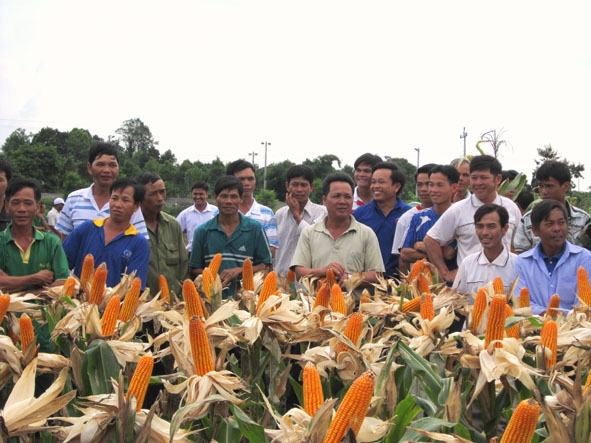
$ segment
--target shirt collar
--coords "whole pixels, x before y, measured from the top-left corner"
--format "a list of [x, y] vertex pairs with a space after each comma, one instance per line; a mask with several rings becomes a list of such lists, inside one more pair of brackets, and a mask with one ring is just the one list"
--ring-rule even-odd
[[[130, 224], [126, 229], [123, 234], [126, 235], [136, 235], [139, 233], [133, 224]], [[95, 219], [94, 218], [93, 223], [98, 227], [104, 227], [104, 224], [108, 217], [105, 218]]]

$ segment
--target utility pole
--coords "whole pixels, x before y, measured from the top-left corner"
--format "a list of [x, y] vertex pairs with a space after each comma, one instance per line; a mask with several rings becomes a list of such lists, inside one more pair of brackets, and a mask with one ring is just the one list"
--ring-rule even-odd
[[264, 190], [266, 190], [267, 180], [266, 181], [267, 173], [267, 147], [271, 145], [271, 143], [266, 141], [260, 143], [265, 146], [264, 165], [264, 173], [263, 186]]
[[461, 139], [463, 139], [463, 157], [466, 157], [466, 138], [468, 134], [466, 132], [464, 126], [462, 134], [460, 136]]
[[417, 153], [417, 169], [419, 168], [420, 162], [420, 148], [414, 148]]
[[254, 159], [257, 154], [258, 156], [258, 153], [254, 151], [252, 151], [252, 152], [248, 154], [252, 157], [252, 161], [251, 162], [253, 165], [253, 167], [255, 163]]

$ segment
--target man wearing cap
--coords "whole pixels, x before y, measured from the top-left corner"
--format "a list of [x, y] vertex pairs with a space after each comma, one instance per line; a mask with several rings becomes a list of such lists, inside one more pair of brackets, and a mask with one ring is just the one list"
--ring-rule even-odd
[[55, 227], [56, 224], [65, 202], [63, 199], [58, 197], [54, 199], [52, 209], [48, 212], [47, 217], [48, 224], [51, 230], [57, 234]]

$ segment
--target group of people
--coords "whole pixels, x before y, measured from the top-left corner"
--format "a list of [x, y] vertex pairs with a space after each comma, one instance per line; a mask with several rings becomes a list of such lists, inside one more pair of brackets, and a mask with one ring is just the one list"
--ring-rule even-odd
[[575, 243], [585, 233], [591, 217], [566, 200], [571, 178], [567, 164], [548, 160], [535, 173], [542, 201], [527, 212], [511, 199], [498, 193], [504, 175], [499, 160], [486, 155], [457, 159], [446, 165], [429, 164], [419, 167], [415, 175], [418, 205], [412, 207], [400, 198], [406, 179], [399, 166], [370, 153], [361, 155], [354, 164], [354, 180], [345, 173], [333, 173], [322, 180], [322, 205], [310, 201], [315, 176], [307, 165], [294, 165], [287, 171], [285, 205], [275, 213], [255, 200], [256, 168], [246, 160], [229, 163], [225, 174], [215, 182], [212, 205], [209, 201], [209, 184], [198, 180], [191, 189], [194, 204], [175, 217], [163, 212], [167, 194], [164, 182], [156, 173], [144, 172], [134, 179], [120, 178], [117, 146], [99, 141], [90, 148], [87, 168], [93, 184], [54, 201], [48, 230], [34, 228], [41, 197], [39, 186], [30, 180], [13, 178], [9, 163], [0, 157], [0, 289], [4, 291], [38, 291], [48, 286], [63, 284], [72, 269], [79, 276], [85, 256], [92, 253], [96, 263], [107, 263], [109, 287], [117, 284], [123, 273], [135, 272], [152, 294], [159, 291], [159, 275], [164, 275], [177, 295], [185, 278], [196, 278], [218, 253], [223, 254], [219, 274], [228, 297], [238, 288], [245, 258], [251, 259], [255, 272], [274, 270], [283, 277], [290, 269], [298, 276], [324, 277], [330, 268], [339, 283], [360, 272], [366, 285], [376, 282], [379, 275], [396, 278], [407, 272], [414, 261], [426, 258], [437, 267], [441, 278], [462, 293], [470, 293], [499, 275], [507, 287], [517, 278], [517, 289], [529, 287], [534, 313], [543, 312], [554, 292], [561, 296], [561, 308], [570, 309], [575, 302], [576, 280], [572, 277], [580, 265], [591, 272], [591, 252]]

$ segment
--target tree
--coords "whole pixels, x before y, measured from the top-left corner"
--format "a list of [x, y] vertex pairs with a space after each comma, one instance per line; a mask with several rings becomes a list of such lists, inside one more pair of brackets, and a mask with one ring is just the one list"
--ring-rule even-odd
[[54, 192], [59, 191], [58, 180], [61, 175], [58, 172], [63, 170], [61, 161], [57, 153], [57, 148], [54, 146], [46, 146], [40, 143], [21, 146], [17, 151], [13, 153], [9, 159], [13, 168], [15, 176], [27, 177], [36, 181], [42, 185], [43, 192]]
[[[280, 201], [284, 201], [286, 189], [285, 186], [287, 171], [295, 164], [289, 160], [285, 160], [281, 162], [268, 165], [267, 172], [267, 189], [273, 191]], [[263, 172], [260, 168], [257, 172], [257, 182], [262, 182], [263, 178], [261, 173]]]
[[10, 162], [10, 156], [20, 148], [31, 143], [31, 136], [26, 134], [25, 130], [21, 128], [18, 128], [9, 135], [6, 139], [2, 147], [2, 149], [6, 156], [6, 157]]
[[136, 153], [141, 153], [136, 159], [142, 168], [149, 158], [153, 158], [158, 161], [160, 157], [159, 150], [155, 147], [158, 143], [154, 139], [148, 126], [143, 123], [139, 118], [124, 121], [122, 125], [116, 132], [120, 137], [120, 142], [123, 146], [124, 152], [129, 158], [133, 158]]
[[540, 159], [534, 160], [537, 167], [533, 170], [531, 184], [532, 182], [532, 188], [537, 188], [538, 182], [537, 184], [536, 174], [537, 170], [542, 163], [551, 160], [563, 162], [567, 164], [571, 174], [571, 190], [576, 189], [574, 179], [585, 177], [581, 174], [585, 169], [584, 165], [580, 163], [576, 164], [560, 157], [557, 151], [554, 150], [551, 145], [545, 145], [544, 148], [536, 148]]
[[389, 161], [397, 165], [404, 173], [406, 181], [402, 192], [399, 196], [402, 200], [407, 202], [412, 201], [418, 200], [415, 194], [416, 190], [416, 181], [414, 175], [417, 169], [413, 164], [409, 163], [407, 159], [403, 158], [393, 158], [389, 160]]
[[37, 133], [32, 136], [32, 143], [35, 144], [37, 143], [46, 145], [47, 146], [55, 146], [57, 149], [57, 153], [62, 156], [67, 154], [66, 149], [66, 141], [68, 136], [68, 132], [62, 132], [56, 129], [46, 127], [43, 128]]
[[334, 168], [333, 163], [336, 161], [339, 171], [341, 167], [341, 162], [339, 158], [335, 155], [331, 154], [326, 154], [321, 156], [317, 157], [313, 160], [306, 159], [303, 163], [304, 164], [311, 167], [313, 169], [315, 176], [323, 180], [325, 177], [331, 173], [336, 172], [337, 169]]
[[65, 142], [64, 163], [64, 168], [68, 171], [76, 171], [86, 182], [87, 174], [88, 152], [94, 140], [93, 139], [89, 131], [85, 129], [73, 128], [67, 135]]

